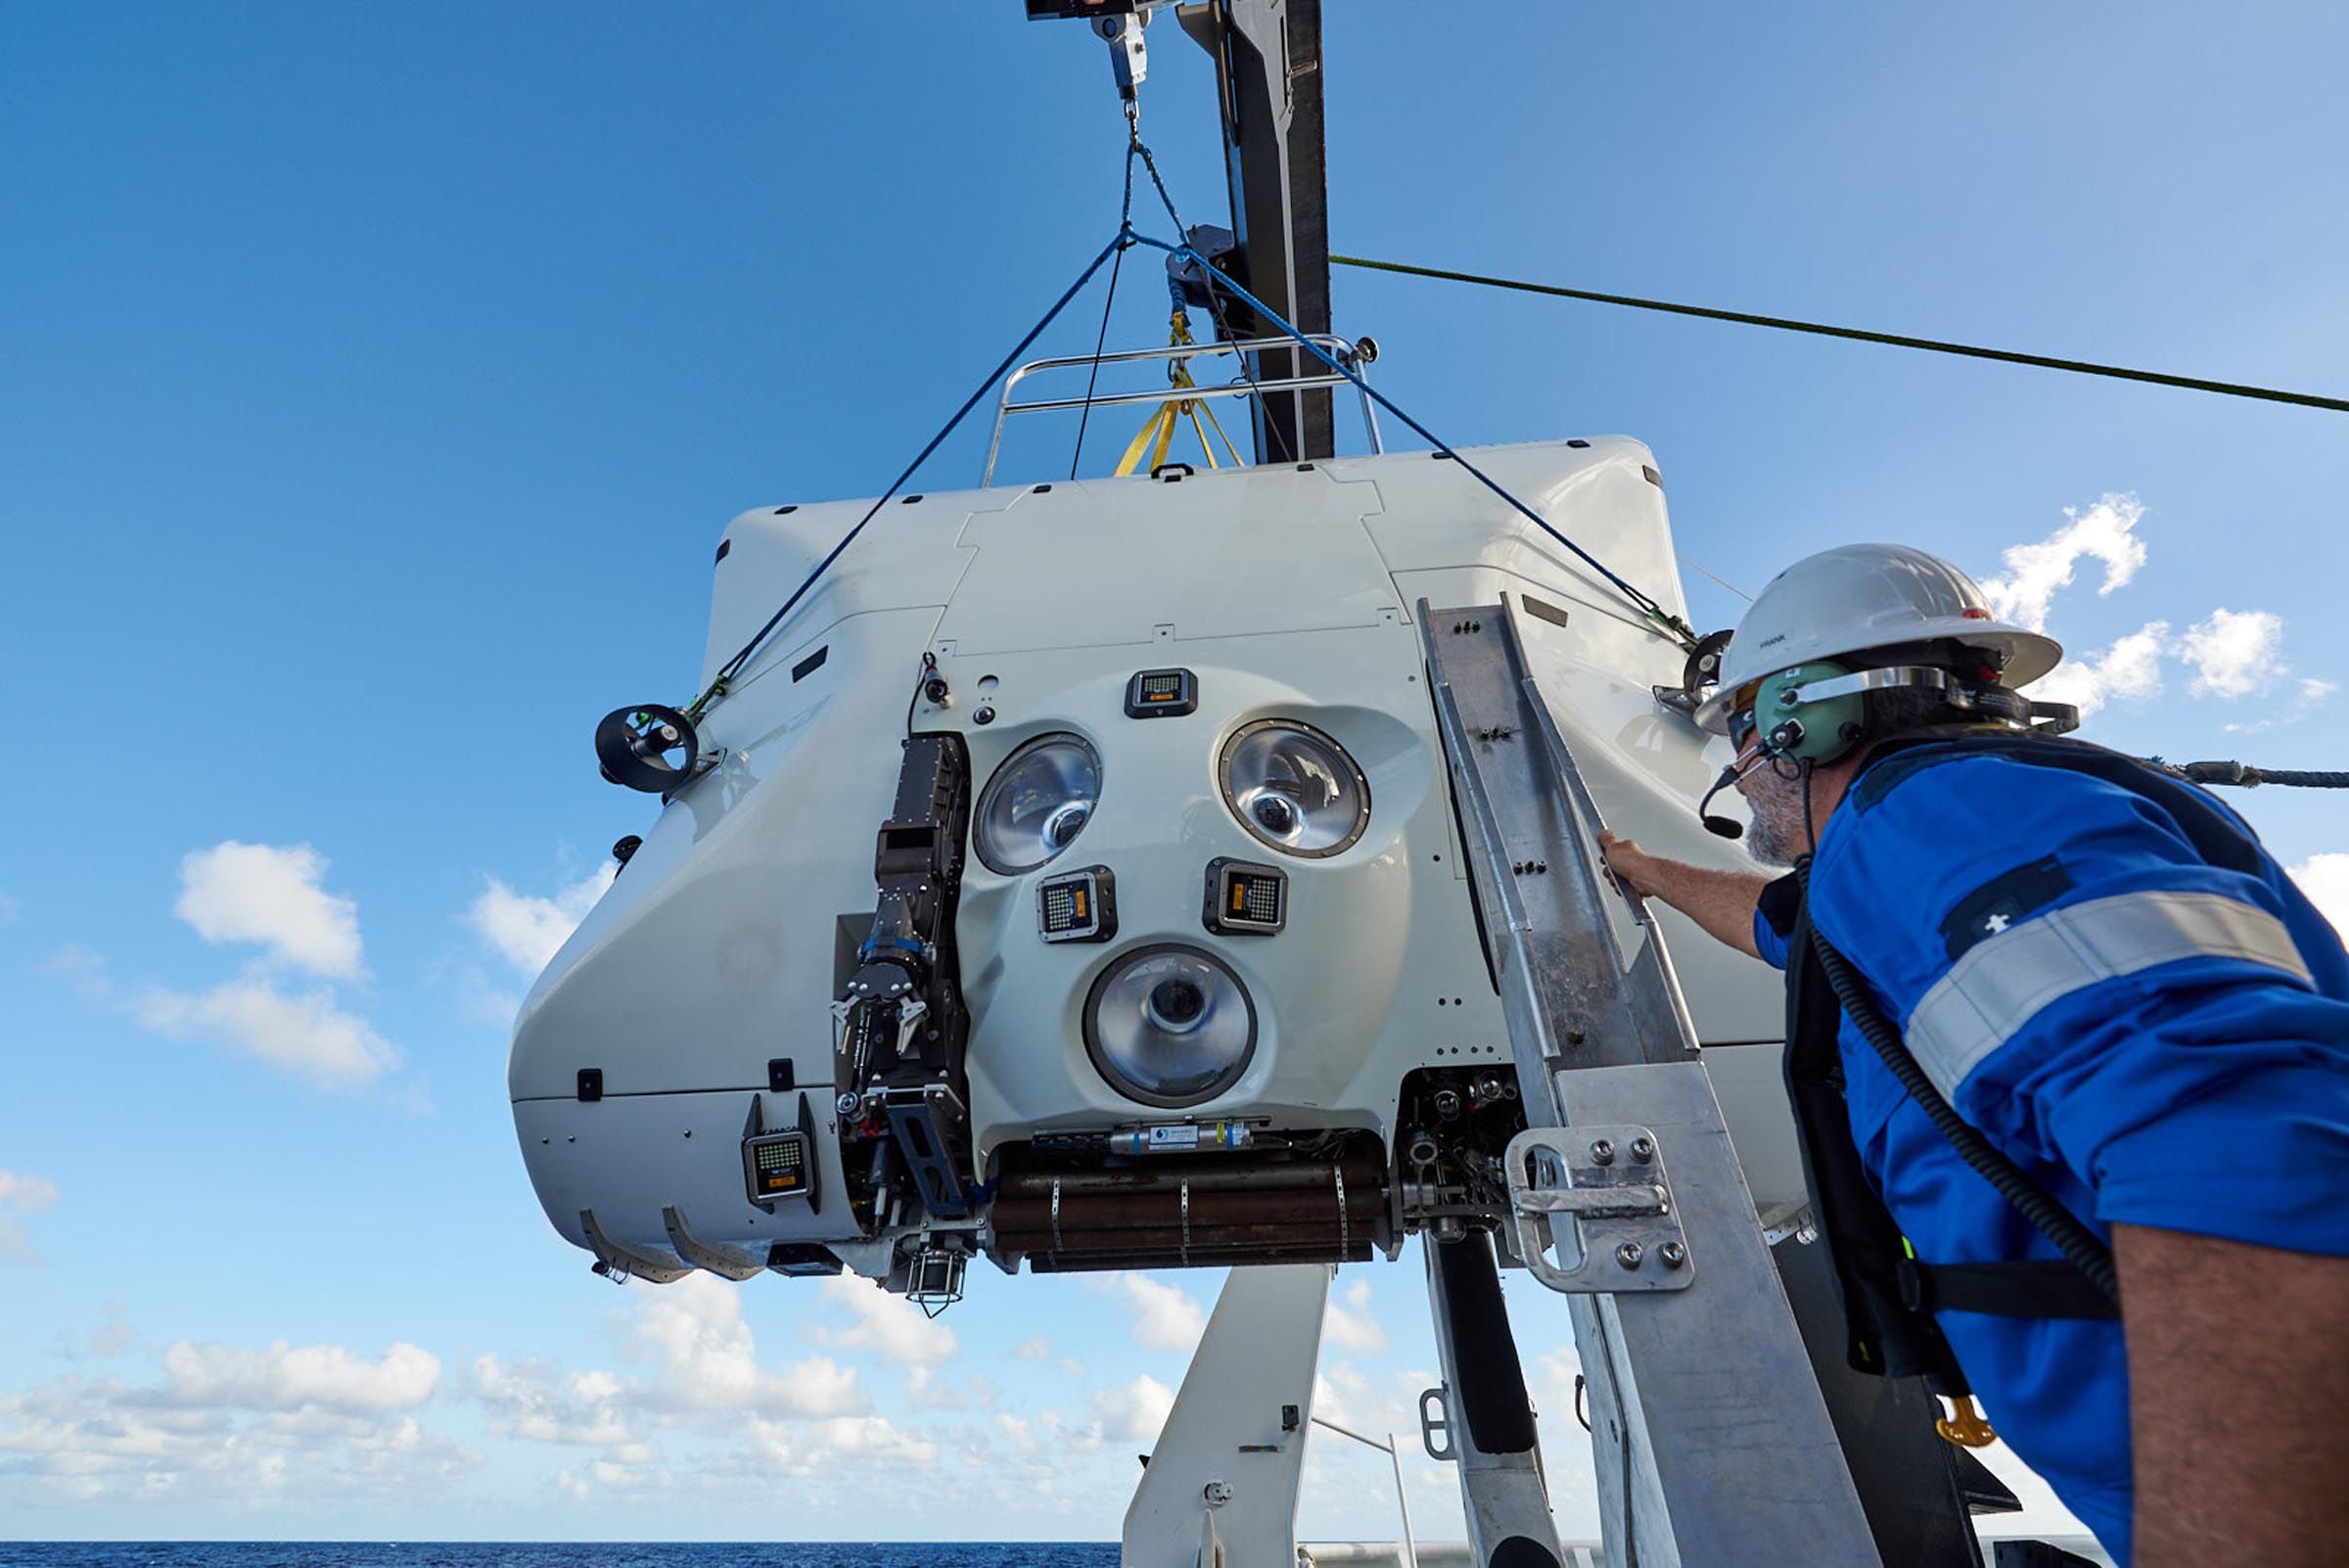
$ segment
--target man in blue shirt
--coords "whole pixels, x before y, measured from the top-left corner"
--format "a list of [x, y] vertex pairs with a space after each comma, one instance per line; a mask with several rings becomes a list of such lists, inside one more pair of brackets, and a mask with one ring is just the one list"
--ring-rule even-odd
[[[1829, 1137], [1814, 1120], [1805, 1135], [1819, 1197], [1832, 1210], [1822, 1141], [1857, 1151], [1858, 1201], [1897, 1226], [1898, 1293], [1981, 1397], [2000, 1433], [2125, 1565], [2349, 1563], [2349, 961], [2338, 936], [2234, 813], [2199, 789], [2103, 749], [2052, 738], [2051, 710], [2015, 694], [2061, 657], [2050, 639], [1999, 622], [1965, 575], [1923, 552], [1874, 544], [1822, 552], [1774, 578], [1744, 618], [1699, 722], [1738, 744], [1729, 781], [1749, 803], [1756, 856], [1805, 873], [1776, 879], [1668, 862], [1610, 837], [1605, 853], [1619, 878], [1687, 913], [1716, 938], [1798, 975], [1849, 960], [1834, 992], [1812, 1070], [1790, 1039], [1790, 1089], [1841, 1097]], [[1941, 1099], [1989, 1146], [1969, 1159], [1932, 1113]]]

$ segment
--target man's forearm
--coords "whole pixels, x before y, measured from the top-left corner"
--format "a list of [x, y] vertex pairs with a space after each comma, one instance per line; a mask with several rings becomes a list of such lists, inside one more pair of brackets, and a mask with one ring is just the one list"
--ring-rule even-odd
[[1686, 915], [1717, 940], [1751, 956], [1759, 956], [1752, 932], [1759, 899], [1773, 878], [1762, 874], [1707, 868], [1647, 854], [1635, 843], [1608, 835], [1603, 844], [1610, 869], [1644, 895], [1659, 899]]
[[2130, 1376], [2136, 1501], [2135, 1557], [2141, 1568], [2188, 1568], [2223, 1560], [2287, 1568], [2337, 1564], [2349, 1536], [2349, 1340], [2342, 1332], [2344, 1304], [2349, 1302], [2349, 1260], [2300, 1254], [2125, 1223], [2112, 1227]]

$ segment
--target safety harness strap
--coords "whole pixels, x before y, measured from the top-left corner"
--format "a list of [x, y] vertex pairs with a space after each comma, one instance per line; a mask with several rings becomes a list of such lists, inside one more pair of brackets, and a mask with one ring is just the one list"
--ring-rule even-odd
[[1916, 1311], [1951, 1311], [2028, 1318], [2118, 1318], [2119, 1310], [2066, 1259], [2049, 1259], [1988, 1264], [1928, 1266], [1905, 1260], [1899, 1268], [1905, 1304]]
[[1807, 899], [1797, 902], [1787, 947], [1785, 1079], [1819, 1236], [1838, 1281], [1845, 1314], [1848, 1364], [1866, 1375], [1926, 1376], [1935, 1392], [1953, 1396], [1969, 1392], [1961, 1370], [1929, 1311], [1910, 1301], [1899, 1271], [1909, 1252], [1898, 1226], [1868, 1177], [1850, 1128], [1838, 1037], [1843, 1012], [1812, 944]]

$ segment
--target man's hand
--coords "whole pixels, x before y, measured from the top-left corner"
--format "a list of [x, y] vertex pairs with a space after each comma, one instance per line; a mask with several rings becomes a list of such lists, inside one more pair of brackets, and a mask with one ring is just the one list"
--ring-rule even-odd
[[1655, 879], [1655, 869], [1660, 863], [1634, 841], [1622, 838], [1601, 829], [1598, 838], [1608, 868], [1622, 884], [1644, 897], [1663, 897], [1660, 885]]
[[1642, 850], [1635, 842], [1602, 831], [1598, 840], [1608, 867], [1619, 883], [1645, 898], [1659, 899], [1687, 915], [1717, 940], [1750, 956], [1759, 956], [1752, 932], [1759, 897], [1771, 878], [1753, 873], [1713, 870], [1656, 856]]

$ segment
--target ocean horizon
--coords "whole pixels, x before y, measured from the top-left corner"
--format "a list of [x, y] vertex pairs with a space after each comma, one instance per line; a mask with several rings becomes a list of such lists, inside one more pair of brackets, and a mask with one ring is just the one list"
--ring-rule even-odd
[[0, 1568], [674, 1568], [681, 1563], [738, 1568], [1114, 1568], [1120, 1550], [1115, 1542], [969, 1543], [848, 1542], [788, 1544], [751, 1543], [178, 1541], [180, 1542], [0, 1542]]

